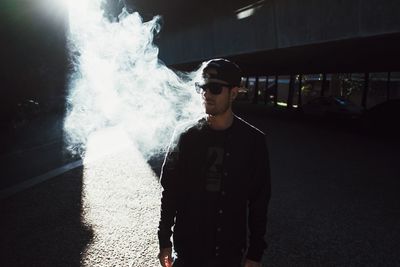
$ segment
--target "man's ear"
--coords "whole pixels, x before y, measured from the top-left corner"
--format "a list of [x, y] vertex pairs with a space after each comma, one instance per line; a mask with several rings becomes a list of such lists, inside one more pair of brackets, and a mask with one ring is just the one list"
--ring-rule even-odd
[[238, 94], [239, 88], [240, 87], [236, 86], [232, 88], [231, 88], [230, 92], [231, 90], [230, 97], [230, 101], [233, 102], [236, 98]]

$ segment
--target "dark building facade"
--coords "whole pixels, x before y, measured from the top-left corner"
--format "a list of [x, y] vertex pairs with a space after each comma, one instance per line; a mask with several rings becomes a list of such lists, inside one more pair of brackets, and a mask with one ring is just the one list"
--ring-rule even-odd
[[[161, 15], [162, 30], [155, 40], [160, 49], [160, 59], [172, 68], [182, 70], [193, 70], [204, 60], [216, 57], [227, 57], [237, 62], [244, 70], [244, 80], [248, 78], [249, 94], [257, 97], [258, 102], [272, 97], [276, 103], [284, 103], [297, 106], [316, 94], [342, 94], [347, 90], [345, 84], [351, 84], [354, 101], [367, 108], [383, 100], [399, 96], [398, 82], [400, 67], [400, 3], [396, 0], [351, 0], [347, 1], [279, 0], [188, 1], [178, 0], [165, 1], [157, 0], [138, 1], [132, 0], [108, 0], [104, 6], [108, 17], [117, 16], [124, 5], [131, 12], [138, 11], [146, 21], [156, 15]], [[2, 56], [1, 67], [1, 119], [9, 117], [15, 110], [17, 104], [27, 98], [50, 104], [65, 94], [68, 64], [66, 44], [67, 12], [56, 1], [40, 0], [36, 1], [6, 0], [1, 2], [1, 52]], [[264, 83], [251, 86], [256, 79]], [[303, 99], [296, 96], [304, 91]]]
[[[157, 40], [160, 50], [160, 58], [170, 67], [181, 70], [191, 70], [197, 67], [201, 61], [215, 57], [226, 57], [235, 61], [243, 68], [246, 89], [254, 102], [272, 99], [275, 103], [296, 107], [317, 96], [330, 95], [345, 96], [365, 109], [392, 98], [400, 97], [399, 79], [400, 75], [400, 18], [398, 14], [400, 10], [400, 3], [395, 0], [380, 1], [372, 0], [329, 1], [273, 0], [250, 1], [238, 0], [228, 2], [222, 1], [170, 1], [166, 2], [154, 0], [134, 6], [145, 16], [161, 14], [163, 18], [163, 29]], [[126, 0], [127, 5], [135, 1]]]

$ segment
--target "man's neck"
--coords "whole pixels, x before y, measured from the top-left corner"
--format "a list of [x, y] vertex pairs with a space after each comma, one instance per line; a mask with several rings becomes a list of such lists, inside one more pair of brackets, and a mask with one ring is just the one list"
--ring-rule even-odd
[[223, 114], [218, 115], [214, 116], [210, 115], [207, 116], [207, 122], [212, 129], [217, 130], [224, 130], [228, 128], [232, 125], [234, 117], [233, 113], [231, 109], [228, 110], [228, 111]]

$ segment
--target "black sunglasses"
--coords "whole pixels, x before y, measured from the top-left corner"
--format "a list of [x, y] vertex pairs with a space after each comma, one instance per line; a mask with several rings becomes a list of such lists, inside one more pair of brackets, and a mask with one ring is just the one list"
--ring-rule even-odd
[[217, 83], [212, 83], [201, 85], [199, 85], [201, 84], [196, 82], [195, 85], [197, 93], [201, 93], [203, 91], [209, 90], [211, 94], [216, 95], [220, 94], [222, 91], [224, 86], [230, 88], [233, 86], [229, 85], [225, 85]]

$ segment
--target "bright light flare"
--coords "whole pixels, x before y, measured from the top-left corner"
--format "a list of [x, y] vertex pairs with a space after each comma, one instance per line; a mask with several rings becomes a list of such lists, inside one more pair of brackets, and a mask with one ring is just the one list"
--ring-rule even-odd
[[198, 118], [204, 115], [201, 103], [201, 95], [197, 94], [194, 87], [194, 83], [201, 78], [201, 70], [179, 76], [161, 63], [158, 58], [158, 48], [153, 43], [154, 34], [160, 31], [159, 17], [154, 17], [151, 21], [144, 22], [138, 13], [129, 13], [125, 10], [118, 16], [118, 20], [113, 22], [106, 18], [102, 9], [101, 0], [66, 1], [70, 7], [69, 14], [69, 33], [68, 44], [73, 65], [73, 72], [70, 77], [69, 94], [67, 98], [68, 110], [64, 125], [68, 147], [81, 153], [86, 151], [88, 138], [95, 132], [112, 127], [118, 127], [127, 133], [132, 143], [142, 152], [145, 157], [151, 157], [155, 154], [164, 151], [170, 140], [173, 130], [178, 123]]
[[127, 134], [119, 127], [110, 127], [93, 133], [88, 137], [87, 148], [87, 152], [85, 156], [84, 163], [92, 162], [105, 157], [125, 150], [133, 146], [133, 145]]
[[255, 9], [253, 8], [249, 8], [251, 9], [244, 10], [237, 13], [237, 17], [239, 20], [242, 19], [252, 16], [255, 12]]
[[265, 0], [259, 0], [249, 5], [236, 10], [236, 16], [238, 20], [244, 19], [248, 17], [253, 16], [257, 10], [264, 6]]
[[82, 3], [86, 1], [76, 0], [59, 0], [62, 5], [66, 8], [68, 9], [75, 8], [73, 9], [78, 8], [78, 6]]

